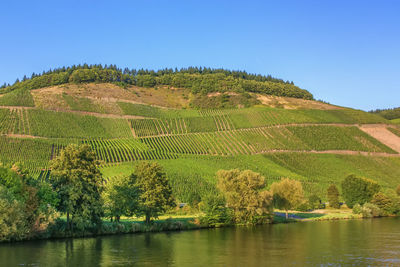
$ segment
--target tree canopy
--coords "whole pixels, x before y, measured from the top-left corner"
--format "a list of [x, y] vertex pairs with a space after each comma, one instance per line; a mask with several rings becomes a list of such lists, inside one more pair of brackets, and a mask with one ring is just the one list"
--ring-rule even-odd
[[300, 182], [295, 180], [292, 180], [288, 178], [282, 178], [280, 182], [276, 182], [271, 185], [271, 190], [273, 194], [273, 198], [274, 204], [277, 208], [285, 210], [286, 214], [286, 220], [288, 217], [288, 210], [293, 209], [300, 205], [304, 200], [304, 195], [302, 186]]
[[351, 208], [356, 204], [364, 205], [363, 204], [371, 201], [374, 195], [380, 191], [380, 185], [376, 182], [370, 179], [354, 176], [356, 175], [348, 175], [342, 183], [342, 196], [345, 201], [347, 206]]
[[232, 209], [234, 214], [234, 219], [236, 223], [248, 223], [255, 224], [262, 223], [271, 219], [272, 209], [272, 195], [269, 191], [265, 189], [265, 178], [258, 173], [256, 173], [250, 170], [241, 171], [237, 169], [232, 170], [221, 170], [217, 172], [218, 182], [217, 186], [221, 191], [225, 198], [227, 207]]
[[5, 93], [19, 89], [25, 89], [29, 90], [68, 83], [106, 82], [115, 83], [122, 86], [135, 85], [143, 87], [166, 86], [191, 89], [193, 93], [200, 93], [204, 94], [212, 92], [247, 92], [262, 93], [279, 96], [284, 96], [307, 99], [314, 99], [311, 93], [294, 85], [294, 83], [280, 79], [274, 78], [270, 75], [262, 75], [250, 74], [244, 71], [234, 71], [222, 69], [217, 69], [197, 67], [192, 67], [179, 69], [163, 69], [158, 71], [141, 69], [139, 70], [126, 68], [123, 70], [113, 65], [92, 65], [84, 64], [59, 68], [38, 74], [33, 73], [30, 78], [26, 77], [20, 81], [18, 78], [14, 84], [10, 85], [5, 84], [0, 87], [0, 93]]
[[[101, 217], [103, 213], [101, 197], [100, 198], [103, 187], [103, 179], [97, 166], [97, 162], [94, 154], [88, 145], [79, 145], [71, 144], [61, 151], [61, 154], [51, 162], [51, 180], [54, 187], [60, 198], [59, 210], [67, 213], [68, 227], [75, 226], [81, 228], [87, 225], [92, 225], [99, 226], [101, 223]], [[73, 216], [70, 224], [69, 215]]]
[[175, 200], [172, 194], [172, 190], [165, 173], [160, 165], [155, 162], [141, 162], [136, 167], [134, 172], [131, 176], [132, 181], [134, 181], [139, 194], [138, 209], [136, 213], [137, 215], [144, 214], [146, 223], [150, 223], [152, 218], [157, 218], [159, 214], [175, 206], [176, 205]]
[[329, 203], [329, 206], [333, 208], [338, 209], [340, 208], [339, 197], [339, 191], [336, 185], [332, 184], [328, 187], [327, 192], [328, 199]]

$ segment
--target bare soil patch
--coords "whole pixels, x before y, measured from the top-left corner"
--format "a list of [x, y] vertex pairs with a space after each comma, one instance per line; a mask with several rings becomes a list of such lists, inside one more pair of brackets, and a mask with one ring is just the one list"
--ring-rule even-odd
[[400, 153], [400, 137], [397, 136], [391, 132], [386, 128], [386, 125], [363, 125], [359, 127], [361, 128], [360, 129], [373, 137], [382, 143], [386, 145], [399, 153]]
[[325, 110], [340, 109], [344, 109], [341, 107], [332, 105], [316, 101], [302, 99], [287, 97], [283, 97], [267, 95], [259, 94], [255, 94], [258, 100], [264, 105], [277, 108], [294, 109], [318, 109]]

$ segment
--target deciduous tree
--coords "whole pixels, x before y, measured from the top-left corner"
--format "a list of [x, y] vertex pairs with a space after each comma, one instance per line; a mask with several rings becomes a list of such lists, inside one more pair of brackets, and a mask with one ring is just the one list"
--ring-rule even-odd
[[159, 214], [164, 212], [176, 205], [175, 200], [172, 194], [172, 189], [169, 184], [167, 176], [160, 165], [155, 162], [141, 162], [136, 167], [134, 172], [131, 176], [132, 181], [135, 181], [135, 186], [137, 187], [139, 195], [139, 208], [137, 214], [141, 213], [145, 215], [145, 222], [150, 224], [151, 218], [157, 218]]
[[304, 195], [301, 183], [298, 181], [287, 178], [282, 178], [280, 182], [276, 182], [271, 185], [271, 190], [273, 194], [273, 198], [274, 204], [277, 208], [285, 210], [286, 214], [286, 219], [288, 219], [288, 210], [296, 208], [299, 205], [304, 201]]
[[329, 200], [329, 206], [333, 208], [338, 209], [340, 208], [339, 197], [339, 191], [335, 184], [331, 184], [328, 189], [327, 192], [328, 202]]
[[[52, 171], [51, 176], [52, 183], [60, 198], [59, 210], [67, 213], [67, 223], [70, 230], [73, 224], [81, 228], [94, 224], [98, 227], [101, 223], [101, 217], [103, 214], [102, 203], [100, 195], [103, 188], [103, 179], [97, 166], [97, 162], [93, 153], [88, 145], [79, 145], [71, 144], [61, 151], [61, 154], [51, 162]], [[72, 215], [71, 222], [69, 216]]]
[[380, 185], [373, 180], [355, 176], [356, 175], [348, 175], [342, 183], [342, 195], [345, 201], [347, 206], [351, 208], [357, 203], [361, 205], [371, 201], [374, 195], [380, 191]]
[[232, 209], [234, 213], [234, 218], [237, 223], [249, 223], [254, 224], [266, 222], [271, 219], [272, 211], [272, 194], [267, 190], [265, 190], [265, 178], [258, 173], [256, 173], [250, 170], [241, 171], [237, 169], [232, 170], [221, 170], [217, 172], [218, 182], [218, 187], [221, 191], [226, 199], [227, 207]]

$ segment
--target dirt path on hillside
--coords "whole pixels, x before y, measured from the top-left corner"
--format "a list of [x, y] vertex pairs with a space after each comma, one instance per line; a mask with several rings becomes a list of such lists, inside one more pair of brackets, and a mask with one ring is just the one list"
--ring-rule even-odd
[[48, 139], [44, 137], [30, 135], [20, 134], [4, 134], [1, 136], [5, 136], [14, 138], [18, 138], [25, 139], [23, 138], [34, 139]]
[[399, 137], [393, 133], [388, 130], [386, 125], [363, 125], [359, 127], [359, 128], [366, 133], [370, 135], [382, 143], [394, 150], [400, 153], [400, 137]]

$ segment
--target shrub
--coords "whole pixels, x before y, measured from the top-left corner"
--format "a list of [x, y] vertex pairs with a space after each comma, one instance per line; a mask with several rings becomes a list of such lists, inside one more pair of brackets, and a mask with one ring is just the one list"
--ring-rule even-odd
[[308, 199], [308, 204], [310, 209], [317, 209], [322, 208], [322, 203], [320, 197], [315, 194], [311, 195]]
[[5, 187], [0, 186], [0, 241], [19, 240], [23, 239], [28, 236], [30, 228], [26, 217], [24, 203], [16, 199], [11, 192], [4, 188]]
[[311, 206], [310, 202], [305, 201], [299, 205], [298, 206], [296, 209], [298, 211], [306, 212], [312, 210], [310, 209], [314, 209]]
[[342, 191], [343, 197], [348, 207], [352, 208], [356, 203], [363, 204], [371, 201], [374, 195], [380, 191], [380, 186], [375, 181], [368, 179], [360, 177], [356, 177], [355, 175], [351, 175], [346, 177], [342, 184]]
[[381, 209], [377, 206], [371, 203], [366, 203], [362, 206], [361, 211], [361, 213], [364, 218], [380, 217], [382, 214], [382, 213]]
[[232, 223], [232, 215], [226, 206], [226, 202], [222, 195], [216, 194], [209, 194], [203, 198], [201, 209], [205, 214], [201, 219], [201, 223], [210, 226], [218, 226]]
[[393, 203], [392, 199], [391, 199], [383, 193], [382, 192], [378, 192], [378, 193], [374, 195], [373, 200], [372, 198], [371, 203], [377, 206], [386, 214], [391, 214], [392, 212], [393, 207]]
[[396, 189], [396, 192], [399, 197], [400, 195], [400, 185], [398, 185]]
[[357, 204], [354, 205], [352, 210], [353, 214], [360, 214], [362, 213], [362, 209], [361, 205], [357, 203]]

